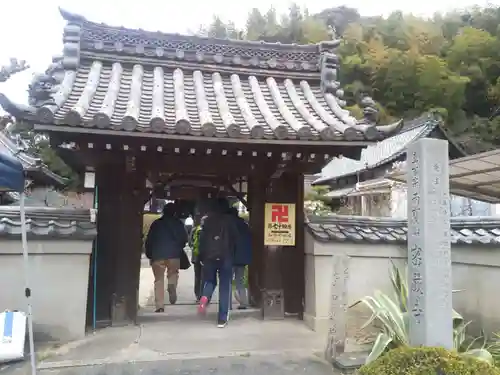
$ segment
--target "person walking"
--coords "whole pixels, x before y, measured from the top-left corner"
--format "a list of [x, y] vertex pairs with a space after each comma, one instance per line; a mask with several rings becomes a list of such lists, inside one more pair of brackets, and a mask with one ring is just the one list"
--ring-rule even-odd
[[209, 212], [205, 219], [200, 233], [199, 258], [203, 268], [203, 276], [204, 284], [202, 294], [198, 308], [198, 313], [204, 314], [217, 284], [217, 275], [219, 279], [219, 306], [217, 326], [220, 328], [226, 327], [229, 317], [229, 311], [232, 292], [232, 272], [234, 253], [237, 241], [238, 231], [235, 225], [234, 219], [230, 213], [230, 209], [227, 200], [223, 199], [218, 199], [213, 206], [209, 208]]
[[199, 260], [199, 241], [202, 224], [202, 220], [199, 214], [196, 214], [194, 220], [194, 226], [191, 232], [189, 244], [191, 248], [192, 252], [191, 261], [194, 267], [194, 291], [196, 299], [196, 302], [199, 302], [201, 297], [203, 284], [202, 281], [202, 266]]
[[251, 263], [252, 257], [252, 241], [250, 228], [244, 219], [239, 216], [237, 209], [233, 207], [231, 210], [238, 232], [238, 238], [233, 261], [233, 272], [236, 290], [235, 297], [239, 304], [238, 309], [246, 309], [249, 305], [248, 293], [245, 280], [246, 267]]
[[167, 290], [169, 294], [169, 300], [170, 304], [175, 304], [177, 300], [177, 287], [182, 253], [187, 240], [187, 234], [182, 221], [176, 217], [176, 206], [171, 203], [164, 206], [162, 217], [153, 222], [147, 236], [145, 245], [146, 255], [150, 262], [154, 276], [154, 289], [156, 312], [159, 313], [164, 312], [164, 302], [165, 288], [164, 284], [165, 276], [165, 270], [167, 275]]

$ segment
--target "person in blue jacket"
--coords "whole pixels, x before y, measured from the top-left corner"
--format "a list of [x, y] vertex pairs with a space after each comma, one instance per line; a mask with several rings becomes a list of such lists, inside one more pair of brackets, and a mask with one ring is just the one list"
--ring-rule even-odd
[[236, 290], [236, 299], [239, 304], [238, 309], [245, 309], [249, 306], [249, 301], [247, 289], [245, 285], [245, 275], [247, 266], [252, 262], [252, 243], [251, 232], [249, 226], [244, 219], [239, 216], [238, 211], [235, 207], [232, 207], [231, 212], [235, 221], [238, 232], [238, 238], [233, 261], [233, 272]]

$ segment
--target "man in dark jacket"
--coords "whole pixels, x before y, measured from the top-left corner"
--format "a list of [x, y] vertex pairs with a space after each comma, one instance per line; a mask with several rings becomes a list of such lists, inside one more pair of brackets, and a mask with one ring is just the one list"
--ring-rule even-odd
[[177, 300], [177, 287], [179, 274], [181, 254], [187, 241], [187, 234], [181, 220], [175, 217], [176, 208], [174, 204], [168, 203], [164, 208], [162, 217], [154, 221], [149, 230], [145, 245], [146, 255], [151, 264], [154, 276], [154, 288], [156, 312], [164, 312], [164, 296], [165, 290], [164, 286], [165, 270], [167, 274], [169, 300], [171, 304], [175, 304]]
[[217, 275], [219, 278], [219, 298], [218, 327], [222, 328], [226, 326], [228, 321], [230, 304], [232, 293], [232, 270], [234, 253], [238, 235], [234, 220], [229, 210], [229, 206], [227, 200], [223, 199], [218, 199], [210, 210], [204, 221], [200, 234], [199, 255], [199, 259], [203, 266], [203, 272], [204, 286], [198, 309], [199, 313], [204, 314], [217, 284]]

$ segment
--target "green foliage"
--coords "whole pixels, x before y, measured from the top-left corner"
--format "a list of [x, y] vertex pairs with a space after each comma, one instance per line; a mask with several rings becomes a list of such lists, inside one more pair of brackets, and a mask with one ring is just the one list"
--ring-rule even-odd
[[[500, 106], [500, 26], [500, 8], [492, 5], [435, 15], [432, 19], [425, 19], [395, 11], [387, 17], [362, 17], [356, 9], [344, 6], [328, 8], [313, 16], [306, 9], [302, 9], [295, 4], [291, 6], [287, 13], [280, 15], [272, 7], [265, 14], [254, 8], [249, 14], [245, 28], [237, 33], [239, 38], [287, 43], [312, 43], [331, 38], [328, 28], [332, 29], [335, 35], [343, 38], [338, 53], [341, 59], [340, 80], [344, 87], [346, 100], [355, 117], [363, 116], [357, 105], [362, 94], [370, 94], [380, 105], [380, 123], [389, 123], [396, 118], [417, 116], [425, 111], [439, 112], [446, 121], [451, 132], [466, 138], [482, 140], [498, 145], [500, 141], [498, 123], [488, 119], [495, 108]], [[234, 25], [227, 23], [229, 31], [224, 35], [234, 37]], [[212, 25], [219, 30], [224, 29], [217, 18]]]
[[448, 351], [442, 348], [415, 348], [405, 347], [392, 350], [375, 361], [360, 368], [357, 375], [451, 375], [499, 375], [500, 371], [493, 366], [483, 361], [478, 360], [474, 358], [457, 354], [456, 352]]
[[31, 152], [39, 156], [43, 162], [53, 172], [69, 180], [66, 185], [68, 189], [76, 189], [80, 186], [82, 182], [79, 176], [67, 165], [64, 162], [50, 145], [47, 139], [42, 139], [36, 142], [33, 138], [30, 140], [31, 148]]
[[[380, 291], [375, 291], [374, 296], [365, 296], [350, 307], [353, 307], [359, 304], [363, 304], [371, 310], [372, 314], [371, 318], [363, 325], [362, 330], [376, 321], [381, 331], [377, 337], [370, 353], [367, 359], [367, 363], [371, 363], [389, 350], [395, 348], [406, 347], [410, 346], [408, 301], [409, 295], [409, 291], [407, 283], [406, 273], [397, 268], [393, 262], [390, 272], [390, 275], [394, 297], [391, 297]], [[475, 339], [471, 342], [467, 342], [466, 329], [470, 322], [465, 322], [462, 316], [453, 310], [453, 315], [449, 318], [453, 320], [453, 335], [454, 349], [458, 352], [465, 356], [474, 357], [480, 360], [490, 363], [494, 362], [492, 355], [484, 346], [475, 347], [480, 338]]]
[[305, 195], [304, 203], [304, 207], [306, 211], [309, 215], [322, 216], [326, 215], [332, 212], [330, 204], [331, 202], [331, 198], [325, 196], [329, 191], [328, 187], [322, 186], [313, 186], [310, 192]]
[[500, 333], [495, 333], [492, 340], [488, 345], [486, 348], [490, 352], [494, 359], [496, 365], [497, 365], [498, 368], [500, 364]]

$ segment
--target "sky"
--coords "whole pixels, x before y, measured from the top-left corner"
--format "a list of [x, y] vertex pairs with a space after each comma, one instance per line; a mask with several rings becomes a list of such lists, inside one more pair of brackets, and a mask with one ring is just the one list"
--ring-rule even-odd
[[[219, 0], [183, 0], [179, 1], [141, 0], [136, 1], [128, 0], [14, 0], [2, 5], [2, 20], [0, 24], [0, 65], [5, 63], [12, 57], [26, 60], [32, 69], [16, 75], [6, 83], [0, 83], [0, 91], [15, 101], [23, 103], [27, 101], [26, 89], [34, 72], [42, 72], [49, 66], [52, 56], [60, 54], [62, 50], [62, 35], [64, 22], [58, 11], [59, 6], [69, 11], [80, 14], [92, 21], [103, 22], [115, 26], [122, 26], [157, 31], [185, 33], [191, 30], [197, 30], [200, 25], [209, 23], [215, 13], [225, 20], [232, 20], [237, 26], [243, 27], [250, 8], [258, 8], [265, 12], [271, 5], [279, 12], [285, 11], [290, 4], [290, 0], [251, 0], [244, 6], [241, 1]], [[459, 8], [464, 8], [473, 4], [486, 5], [486, 1], [462, 0], [427, 0], [411, 1], [389, 0], [351, 0], [347, 3], [341, 0], [307, 0], [307, 8], [313, 13], [328, 7], [344, 5], [358, 9], [362, 15], [386, 15], [395, 10], [424, 16]], [[500, 0], [495, 0], [488, 3], [499, 5]]]

